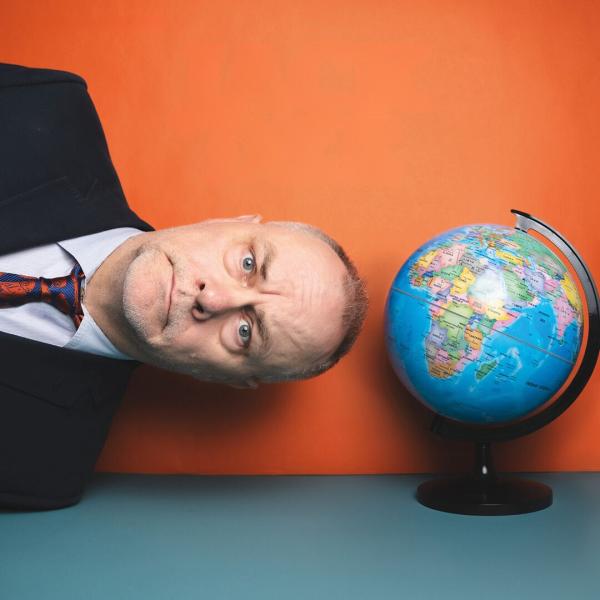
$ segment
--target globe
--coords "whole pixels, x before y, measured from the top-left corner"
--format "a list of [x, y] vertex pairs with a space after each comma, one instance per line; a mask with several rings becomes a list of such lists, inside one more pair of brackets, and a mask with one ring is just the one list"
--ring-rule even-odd
[[413, 395], [435, 412], [450, 419], [473, 424], [495, 424], [517, 420], [535, 411], [557, 392], [573, 369], [582, 343], [583, 312], [581, 298], [566, 265], [551, 249], [532, 236], [517, 229], [494, 224], [475, 224], [452, 229], [427, 242], [411, 255], [396, 275], [387, 298], [385, 331], [388, 353], [395, 372]]

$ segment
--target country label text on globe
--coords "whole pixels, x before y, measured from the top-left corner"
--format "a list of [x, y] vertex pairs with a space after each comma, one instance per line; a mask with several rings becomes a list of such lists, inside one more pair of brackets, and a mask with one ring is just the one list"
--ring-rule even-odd
[[575, 364], [582, 340], [582, 304], [577, 288], [566, 267], [558, 256], [533, 236], [512, 228], [485, 224], [457, 228], [435, 238], [417, 250], [406, 262], [396, 276], [389, 294], [386, 312], [387, 345], [394, 369], [413, 394], [435, 411], [449, 418], [471, 423], [499, 423], [521, 418], [546, 402], [563, 384]]

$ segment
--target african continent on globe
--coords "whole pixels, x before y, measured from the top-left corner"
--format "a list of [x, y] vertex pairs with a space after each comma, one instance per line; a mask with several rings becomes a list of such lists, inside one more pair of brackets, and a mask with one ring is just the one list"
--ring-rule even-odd
[[386, 310], [386, 335], [389, 355], [395, 371], [412, 393], [434, 411], [446, 417], [469, 423], [500, 423], [520, 418], [544, 404], [563, 384], [575, 364], [582, 340], [582, 303], [576, 287], [566, 267], [558, 256], [534, 237], [516, 229], [496, 225], [482, 224], [466, 226], [451, 230], [433, 239], [413, 253], [395, 277], [388, 298]]

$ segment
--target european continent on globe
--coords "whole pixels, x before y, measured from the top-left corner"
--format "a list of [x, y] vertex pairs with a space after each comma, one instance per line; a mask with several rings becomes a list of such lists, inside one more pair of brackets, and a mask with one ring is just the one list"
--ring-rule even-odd
[[564, 264], [549, 248], [530, 235], [515, 229], [494, 225], [471, 225], [451, 230], [428, 242], [411, 256], [396, 276], [389, 295], [386, 316], [387, 343], [392, 364], [403, 381], [418, 398], [438, 413], [457, 420], [475, 423], [498, 423], [520, 418], [543, 404], [558, 390], [573, 368], [581, 345], [582, 329], [582, 305], [577, 289]]

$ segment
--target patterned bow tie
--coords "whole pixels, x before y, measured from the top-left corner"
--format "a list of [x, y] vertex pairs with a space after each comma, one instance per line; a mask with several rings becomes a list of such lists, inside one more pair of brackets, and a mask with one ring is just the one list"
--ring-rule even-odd
[[20, 306], [29, 302], [40, 301], [48, 303], [72, 318], [76, 328], [78, 328], [83, 318], [83, 312], [81, 304], [81, 293], [83, 288], [82, 284], [85, 276], [80, 265], [76, 264], [69, 275], [53, 278], [36, 277], [0, 272], [0, 308]]

